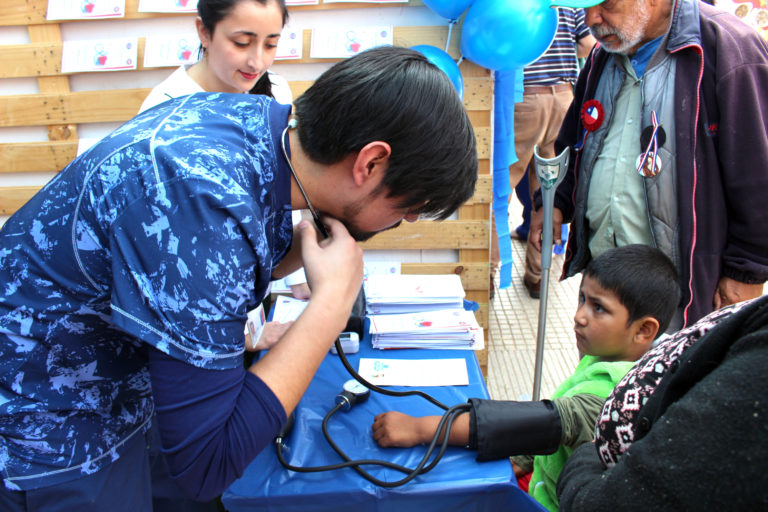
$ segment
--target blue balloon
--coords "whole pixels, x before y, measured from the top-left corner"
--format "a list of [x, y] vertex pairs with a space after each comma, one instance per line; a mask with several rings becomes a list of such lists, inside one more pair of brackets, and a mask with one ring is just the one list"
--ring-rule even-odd
[[473, 0], [423, 0], [424, 4], [437, 14], [451, 20], [456, 20], [469, 7]]
[[558, 20], [557, 11], [549, 6], [549, 2], [541, 0], [475, 0], [467, 13], [463, 24], [460, 47], [463, 56], [481, 66], [493, 70], [510, 70], [523, 67], [535, 61], [547, 50], [553, 39], [557, 28]]
[[427, 59], [445, 73], [450, 79], [457, 91], [460, 99], [463, 99], [463, 79], [456, 61], [446, 52], [436, 47], [429, 45], [418, 45], [410, 48], [424, 54]]

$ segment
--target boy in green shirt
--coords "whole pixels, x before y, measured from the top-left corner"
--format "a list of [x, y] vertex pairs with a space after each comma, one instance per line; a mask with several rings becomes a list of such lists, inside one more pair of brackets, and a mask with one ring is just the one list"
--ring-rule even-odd
[[[675, 267], [661, 251], [644, 245], [629, 245], [608, 250], [590, 262], [583, 274], [574, 324], [576, 343], [582, 357], [573, 374], [558, 387], [551, 400], [527, 402], [470, 399], [471, 410], [457, 417], [449, 435], [449, 443], [478, 450], [478, 460], [483, 461], [513, 456], [515, 474], [518, 478], [533, 470], [528, 493], [549, 510], [557, 510], [556, 483], [560, 472], [571, 453], [579, 444], [593, 440], [595, 424], [605, 399], [618, 382], [667, 327], [678, 306], [680, 295]], [[373, 426], [373, 437], [381, 447], [408, 447], [432, 441], [441, 416], [412, 417], [393, 410], [376, 416]]]

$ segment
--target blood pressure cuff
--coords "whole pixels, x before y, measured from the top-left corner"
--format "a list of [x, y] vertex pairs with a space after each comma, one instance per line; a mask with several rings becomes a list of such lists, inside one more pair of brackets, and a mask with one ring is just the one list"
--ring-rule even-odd
[[504, 458], [516, 455], [542, 455], [554, 453], [561, 444], [562, 426], [560, 416], [554, 403], [549, 400], [530, 402], [503, 401], [471, 398], [469, 402], [472, 406], [470, 414], [469, 448], [478, 450], [477, 461], [485, 461]]

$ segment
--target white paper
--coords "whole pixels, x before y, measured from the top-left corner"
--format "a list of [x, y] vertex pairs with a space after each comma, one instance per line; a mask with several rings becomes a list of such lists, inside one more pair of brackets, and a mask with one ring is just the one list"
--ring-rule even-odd
[[309, 302], [285, 296], [278, 296], [273, 306], [272, 321], [276, 321], [281, 323], [285, 323], [291, 321], [295, 321], [307, 306]]
[[397, 275], [401, 274], [401, 263], [396, 261], [372, 261], [364, 263], [364, 275], [363, 280], [366, 281], [370, 276], [377, 275], [383, 275], [387, 276], [392, 275]]
[[252, 310], [247, 313], [246, 329], [246, 333], [250, 338], [250, 342], [255, 349], [260, 337], [266, 322], [263, 305], [260, 304], [258, 307]]
[[320, 27], [312, 29], [312, 35], [310, 55], [313, 58], [346, 58], [357, 54], [363, 51], [374, 47], [393, 44], [393, 33], [392, 26], [349, 26], [345, 27]]
[[462, 309], [452, 309], [400, 314], [369, 315], [372, 347], [381, 349], [400, 348], [453, 349], [480, 349], [484, 347], [483, 330], [479, 325], [473, 313]]
[[286, 6], [290, 6], [311, 5], [317, 5], [319, 4], [319, 0], [286, 0], [285, 2]]
[[469, 385], [469, 382], [465, 359], [428, 359], [420, 360], [361, 358], [359, 364], [358, 373], [365, 379], [374, 384], [382, 386], [412, 386], [416, 387]]
[[145, 39], [145, 46], [143, 67], [147, 68], [154, 67], [176, 67], [182, 65], [191, 64], [197, 62], [198, 50], [200, 44], [199, 39], [196, 33], [191, 32], [187, 34], [164, 36], [147, 36]]
[[62, 46], [62, 58], [61, 69], [62, 73], [89, 72], [124, 70], [136, 69], [138, 37], [103, 40], [79, 41], [65, 41]]
[[303, 31], [299, 28], [291, 26], [289, 22], [283, 29], [281, 33], [281, 36], [278, 42], [275, 60], [290, 60], [301, 59], [303, 54]]
[[440, 309], [462, 309], [465, 293], [459, 276], [455, 274], [421, 275], [415, 274], [398, 274], [396, 275], [371, 275], [364, 283], [366, 302], [366, 309], [369, 314], [379, 314], [410, 313]]
[[163, 12], [178, 13], [197, 12], [197, 0], [139, 0], [138, 12]]
[[125, 0], [48, 0], [46, 19], [53, 20], [85, 19], [100, 18], [117, 18], [124, 17], [125, 11]]

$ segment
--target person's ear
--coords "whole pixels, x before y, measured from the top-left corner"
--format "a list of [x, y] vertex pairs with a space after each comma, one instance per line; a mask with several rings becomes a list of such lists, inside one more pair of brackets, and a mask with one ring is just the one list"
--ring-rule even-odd
[[198, 16], [195, 20], [195, 24], [197, 32], [201, 44], [205, 49], [210, 45], [211, 35], [208, 30], [203, 23], [202, 19]]
[[645, 316], [635, 321], [635, 326], [634, 341], [639, 344], [648, 345], [652, 344], [659, 331], [660, 325], [657, 319], [651, 316]]
[[354, 182], [358, 186], [362, 186], [368, 182], [371, 178], [377, 178], [376, 185], [379, 182], [388, 166], [389, 158], [391, 154], [391, 148], [388, 143], [381, 141], [374, 141], [365, 145], [359, 152], [356, 158], [352, 169]]

